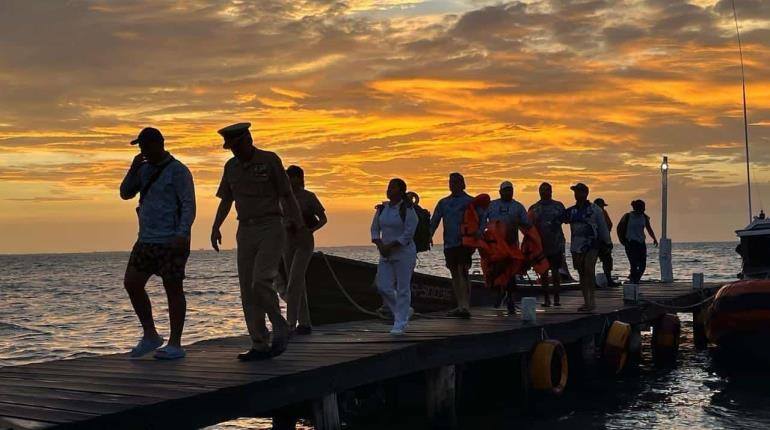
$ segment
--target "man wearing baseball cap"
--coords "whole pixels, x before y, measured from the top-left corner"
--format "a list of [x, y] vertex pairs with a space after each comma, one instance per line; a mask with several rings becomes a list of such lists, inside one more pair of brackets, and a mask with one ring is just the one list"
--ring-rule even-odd
[[581, 288], [584, 299], [584, 305], [577, 310], [589, 312], [595, 309], [595, 267], [599, 250], [603, 246], [607, 246], [611, 244], [609, 232], [600, 207], [588, 200], [589, 190], [588, 186], [582, 183], [578, 183], [570, 188], [574, 191], [576, 204], [567, 210], [567, 221], [570, 225], [571, 231], [571, 251], [573, 258], [573, 264], [579, 275]]
[[[281, 159], [275, 153], [255, 148], [249, 129], [251, 123], [237, 123], [217, 131], [224, 139], [223, 147], [230, 150], [234, 156], [225, 163], [222, 179], [216, 195], [221, 199], [212, 228], [211, 245], [217, 252], [222, 241], [220, 229], [235, 202], [238, 222], [237, 240], [237, 263], [243, 309], [248, 331], [251, 338], [251, 349], [238, 355], [238, 359], [244, 361], [262, 360], [276, 356], [285, 351], [288, 343], [289, 327], [280, 310], [277, 292], [273, 285], [281, 259], [287, 234], [306, 228]], [[273, 329], [272, 345], [269, 342], [269, 334], [265, 324], [265, 314], [270, 319]]]
[[[530, 218], [540, 234], [544, 254], [549, 263], [551, 275], [549, 279], [547, 273], [541, 278], [545, 292], [543, 307], [551, 307], [550, 292], [554, 297], [553, 306], [560, 306], [560, 292], [561, 276], [560, 271], [563, 261], [565, 249], [565, 239], [562, 228], [566, 215], [566, 210], [562, 202], [552, 199], [552, 185], [544, 181], [539, 187], [540, 200], [529, 208]], [[553, 283], [553, 289], [549, 288], [549, 281]]]
[[[188, 168], [164, 149], [164, 138], [157, 128], [147, 127], [130, 144], [139, 146], [140, 152], [134, 159], [120, 187], [121, 198], [128, 200], [140, 195], [137, 211], [139, 226], [138, 239], [131, 252], [124, 279], [124, 285], [144, 331], [143, 336], [129, 354], [133, 357], [139, 357], [155, 351], [155, 359], [177, 359], [186, 356], [181, 346], [181, 339], [186, 313], [186, 302], [183, 290], [186, 263], [190, 253], [190, 241], [191, 229], [196, 213], [196, 207], [193, 178]], [[159, 349], [164, 340], [155, 329], [150, 300], [144, 288], [151, 275], [161, 276], [168, 300], [170, 327], [170, 336], [166, 346]]]
[[[500, 221], [504, 223], [508, 226], [508, 242], [515, 244], [518, 248], [519, 242], [519, 226], [530, 228], [531, 224], [527, 216], [527, 212], [523, 205], [514, 199], [514, 189], [513, 184], [509, 181], [504, 181], [500, 184], [499, 191], [500, 198], [491, 202], [481, 221], [480, 230], [483, 231], [488, 223], [492, 221]], [[515, 313], [515, 298], [513, 297], [515, 288], [515, 277], [512, 277], [510, 283], [506, 286], [507, 298], [506, 302], [508, 311], [511, 314]]]

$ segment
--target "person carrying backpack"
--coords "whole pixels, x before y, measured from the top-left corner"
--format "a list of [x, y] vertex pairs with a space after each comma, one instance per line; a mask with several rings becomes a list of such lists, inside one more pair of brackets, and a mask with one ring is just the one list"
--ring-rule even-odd
[[412, 313], [410, 306], [411, 302], [411, 279], [416, 263], [416, 247], [414, 238], [418, 223], [418, 218], [412, 203], [407, 196], [407, 185], [402, 179], [394, 178], [389, 183], [386, 193], [388, 200], [377, 206], [371, 227], [371, 240], [376, 246], [380, 254], [376, 277], [376, 285], [384, 303], [394, 315], [394, 323], [390, 333], [394, 335], [403, 335]]
[[644, 274], [646, 267], [647, 250], [646, 245], [645, 228], [653, 239], [655, 246], [658, 246], [658, 242], [650, 224], [650, 218], [645, 213], [646, 206], [644, 200], [635, 200], [630, 203], [633, 210], [622, 217], [617, 227], [617, 234], [619, 239], [624, 246], [630, 265], [630, 273], [629, 278], [631, 283], [638, 284]]

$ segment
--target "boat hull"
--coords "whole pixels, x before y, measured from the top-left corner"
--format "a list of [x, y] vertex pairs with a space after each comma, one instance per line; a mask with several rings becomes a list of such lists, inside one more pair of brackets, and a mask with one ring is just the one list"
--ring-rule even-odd
[[[377, 268], [375, 264], [315, 252], [307, 270], [307, 292], [312, 324], [325, 324], [374, 318], [373, 316], [360, 310], [353, 302], [367, 311], [375, 311], [383, 304], [374, 283]], [[436, 276], [415, 272], [412, 279], [412, 306], [417, 313], [424, 313], [449, 310], [457, 306], [450, 278]], [[492, 306], [497, 298], [497, 292], [484, 288], [482, 283], [472, 282], [471, 306]]]
[[726, 353], [740, 355], [767, 355], [768, 343], [770, 339], [770, 280], [742, 280], [724, 286], [717, 292], [712, 303], [706, 310], [705, 321], [706, 334], [709, 340], [718, 346], [722, 354]]

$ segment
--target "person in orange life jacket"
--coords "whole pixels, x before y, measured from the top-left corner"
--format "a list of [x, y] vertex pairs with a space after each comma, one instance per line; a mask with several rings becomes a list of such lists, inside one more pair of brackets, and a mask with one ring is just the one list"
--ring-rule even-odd
[[418, 218], [410, 200], [406, 197], [407, 189], [406, 183], [397, 177], [390, 181], [386, 193], [388, 200], [377, 206], [371, 225], [371, 238], [380, 253], [380, 257], [377, 269], [376, 280], [377, 287], [384, 303], [390, 309], [395, 321], [389, 334], [396, 335], [403, 335], [412, 313], [411, 306], [411, 280], [416, 262], [416, 247], [413, 239], [418, 222]]
[[470, 318], [470, 279], [469, 272], [472, 262], [472, 256], [475, 250], [462, 245], [461, 227], [463, 223], [466, 208], [473, 198], [465, 192], [466, 184], [462, 174], [455, 172], [450, 174], [448, 183], [450, 195], [443, 198], [437, 203], [430, 221], [431, 227], [431, 237], [443, 221], [443, 242], [446, 265], [450, 272], [454, 291], [457, 302], [457, 307], [449, 312], [447, 316], [462, 318]]
[[[500, 221], [506, 224], [507, 228], [507, 241], [515, 246], [519, 246], [519, 227], [522, 226], [526, 229], [530, 228], [531, 224], [527, 216], [527, 212], [523, 205], [517, 201], [513, 199], [514, 191], [513, 184], [509, 181], [505, 181], [500, 184], [499, 192], [500, 198], [492, 201], [483, 216], [479, 230], [483, 232], [487, 224], [491, 221]], [[515, 314], [515, 295], [516, 280], [515, 275], [506, 286], [506, 290], [507, 298], [506, 302], [508, 313]], [[495, 279], [494, 272], [490, 279]]]
[[568, 209], [566, 221], [570, 224], [571, 234], [571, 249], [574, 267], [579, 272], [580, 284], [584, 299], [584, 305], [577, 310], [587, 312], [595, 309], [595, 267], [599, 249], [602, 245], [607, 246], [610, 242], [609, 231], [600, 207], [588, 200], [589, 188], [584, 183], [579, 183], [571, 187], [574, 192], [576, 204]]
[[[607, 287], [618, 287], [620, 284], [614, 282], [612, 277], [613, 263], [613, 258], [612, 254], [613, 246], [610, 242], [610, 246], [603, 246], [599, 251], [598, 258], [602, 263], [603, 272], [607, 281]], [[606, 209], [605, 209], [608, 205], [603, 198], [598, 198], [594, 200], [594, 204], [601, 208], [604, 216], [607, 227], [611, 235], [613, 224]]]
[[[529, 214], [532, 222], [540, 235], [543, 247], [543, 253], [549, 263], [553, 288], [552, 292], [554, 297], [553, 306], [560, 306], [560, 284], [561, 280], [560, 271], [564, 260], [565, 242], [562, 226], [566, 217], [566, 209], [561, 202], [552, 199], [552, 186], [545, 181], [539, 188], [540, 200], [529, 208]], [[547, 273], [541, 277], [545, 292], [543, 307], [551, 307], [549, 292], [549, 277]]]

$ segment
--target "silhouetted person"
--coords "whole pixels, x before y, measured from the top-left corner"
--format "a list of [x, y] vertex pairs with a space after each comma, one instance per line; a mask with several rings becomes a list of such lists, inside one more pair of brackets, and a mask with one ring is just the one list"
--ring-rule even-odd
[[[217, 132], [224, 138], [224, 149], [230, 149], [234, 156], [226, 162], [217, 195], [221, 199], [212, 228], [211, 245], [217, 252], [222, 239], [219, 229], [229, 213], [234, 201], [238, 217], [237, 246], [237, 262], [244, 315], [252, 344], [250, 350], [238, 355], [239, 360], [247, 361], [266, 359], [284, 353], [288, 343], [288, 324], [281, 314], [277, 293], [272, 284], [277, 274], [286, 240], [286, 230], [306, 235], [298, 206], [280, 158], [275, 153], [257, 149], [248, 130], [250, 123], [239, 123], [221, 129]], [[270, 319], [273, 329], [272, 345], [269, 344], [269, 334], [265, 324], [265, 314]]]
[[609, 232], [601, 208], [588, 200], [589, 189], [584, 183], [579, 183], [571, 187], [574, 192], [576, 204], [567, 210], [567, 220], [571, 228], [571, 249], [574, 267], [578, 272], [585, 304], [577, 310], [582, 311], [592, 311], [595, 307], [595, 267], [600, 247], [608, 245], [610, 241]]
[[[561, 280], [560, 271], [564, 257], [565, 247], [565, 238], [561, 227], [566, 217], [566, 209], [562, 203], [552, 199], [552, 186], [544, 181], [539, 188], [540, 200], [529, 208], [530, 220], [537, 229], [542, 241], [543, 253], [549, 262], [553, 288], [554, 306], [560, 306], [560, 284]], [[546, 292], [543, 306], [547, 307], [551, 305], [549, 293], [549, 281], [548, 272], [542, 276], [543, 286]]]
[[418, 223], [418, 219], [412, 203], [407, 197], [407, 185], [402, 179], [394, 178], [389, 183], [386, 193], [388, 200], [376, 207], [371, 227], [371, 240], [376, 245], [380, 255], [376, 277], [376, 284], [383, 301], [393, 315], [394, 321], [390, 334], [395, 335], [403, 335], [412, 313], [411, 306], [411, 280], [416, 262], [416, 247], [413, 239]]
[[[613, 262], [613, 258], [612, 253], [613, 249], [613, 245], [611, 242], [609, 245], [602, 246], [599, 250], [598, 259], [601, 261], [603, 270], [608, 287], [616, 287], [620, 284], [615, 283], [612, 278]], [[604, 216], [607, 227], [610, 232], [612, 231], [613, 224], [607, 211], [605, 208], [608, 206], [603, 198], [598, 198], [594, 200], [594, 204], [601, 208]]]
[[658, 242], [650, 223], [650, 218], [645, 213], [646, 206], [644, 200], [635, 200], [630, 203], [633, 210], [622, 217], [617, 228], [617, 234], [619, 239], [624, 246], [630, 265], [630, 273], [629, 278], [631, 283], [638, 284], [644, 274], [646, 267], [647, 250], [646, 245], [645, 228], [653, 239], [654, 245], [658, 247]]
[[290, 330], [297, 334], [306, 335], [312, 332], [310, 316], [306, 292], [306, 272], [313, 254], [314, 246], [314, 240], [313, 233], [323, 227], [327, 222], [325, 210], [315, 194], [305, 189], [304, 171], [300, 167], [292, 165], [288, 167], [286, 171], [295, 197], [298, 203], [306, 229], [297, 229], [293, 232], [287, 232], [287, 241], [283, 256], [283, 261], [287, 278], [286, 294], [287, 310], [287, 318]]
[[[527, 216], [527, 212], [523, 205], [514, 199], [514, 189], [513, 184], [509, 181], [503, 181], [500, 186], [499, 191], [500, 198], [492, 201], [482, 217], [480, 228], [481, 233], [485, 230], [487, 224], [492, 221], [499, 221], [505, 223], [507, 227], [507, 242], [519, 247], [519, 239], [518, 235], [520, 226], [527, 228], [532, 227]], [[507, 299], [506, 303], [509, 314], [515, 314], [515, 297], [516, 277], [514, 275], [506, 286]], [[490, 276], [489, 279], [495, 279], [495, 276]]]
[[463, 223], [466, 208], [473, 198], [465, 192], [466, 184], [463, 176], [456, 172], [449, 175], [449, 185], [450, 195], [441, 199], [438, 203], [431, 218], [431, 235], [434, 235], [437, 228], [443, 221], [443, 239], [444, 253], [446, 265], [450, 272], [454, 291], [458, 306], [447, 314], [450, 316], [464, 318], [470, 318], [470, 282], [469, 271], [471, 267], [474, 249], [462, 246], [461, 227]]
[[[124, 279], [124, 285], [144, 332], [143, 336], [131, 352], [131, 357], [139, 357], [156, 350], [155, 357], [161, 359], [175, 359], [184, 357], [185, 351], [180, 347], [186, 312], [186, 302], [183, 289], [186, 263], [190, 253], [190, 241], [191, 229], [196, 213], [196, 207], [193, 178], [188, 168], [164, 149], [164, 138], [158, 129], [148, 127], [142, 130], [136, 139], [131, 141], [132, 145], [138, 144], [141, 152], [134, 159], [120, 187], [121, 198], [128, 200], [140, 194], [137, 210], [139, 225], [138, 239], [131, 252]], [[164, 341], [155, 328], [150, 301], [145, 289], [146, 283], [152, 275], [161, 276], [168, 300], [170, 325], [170, 337], [166, 346], [158, 349]]]

